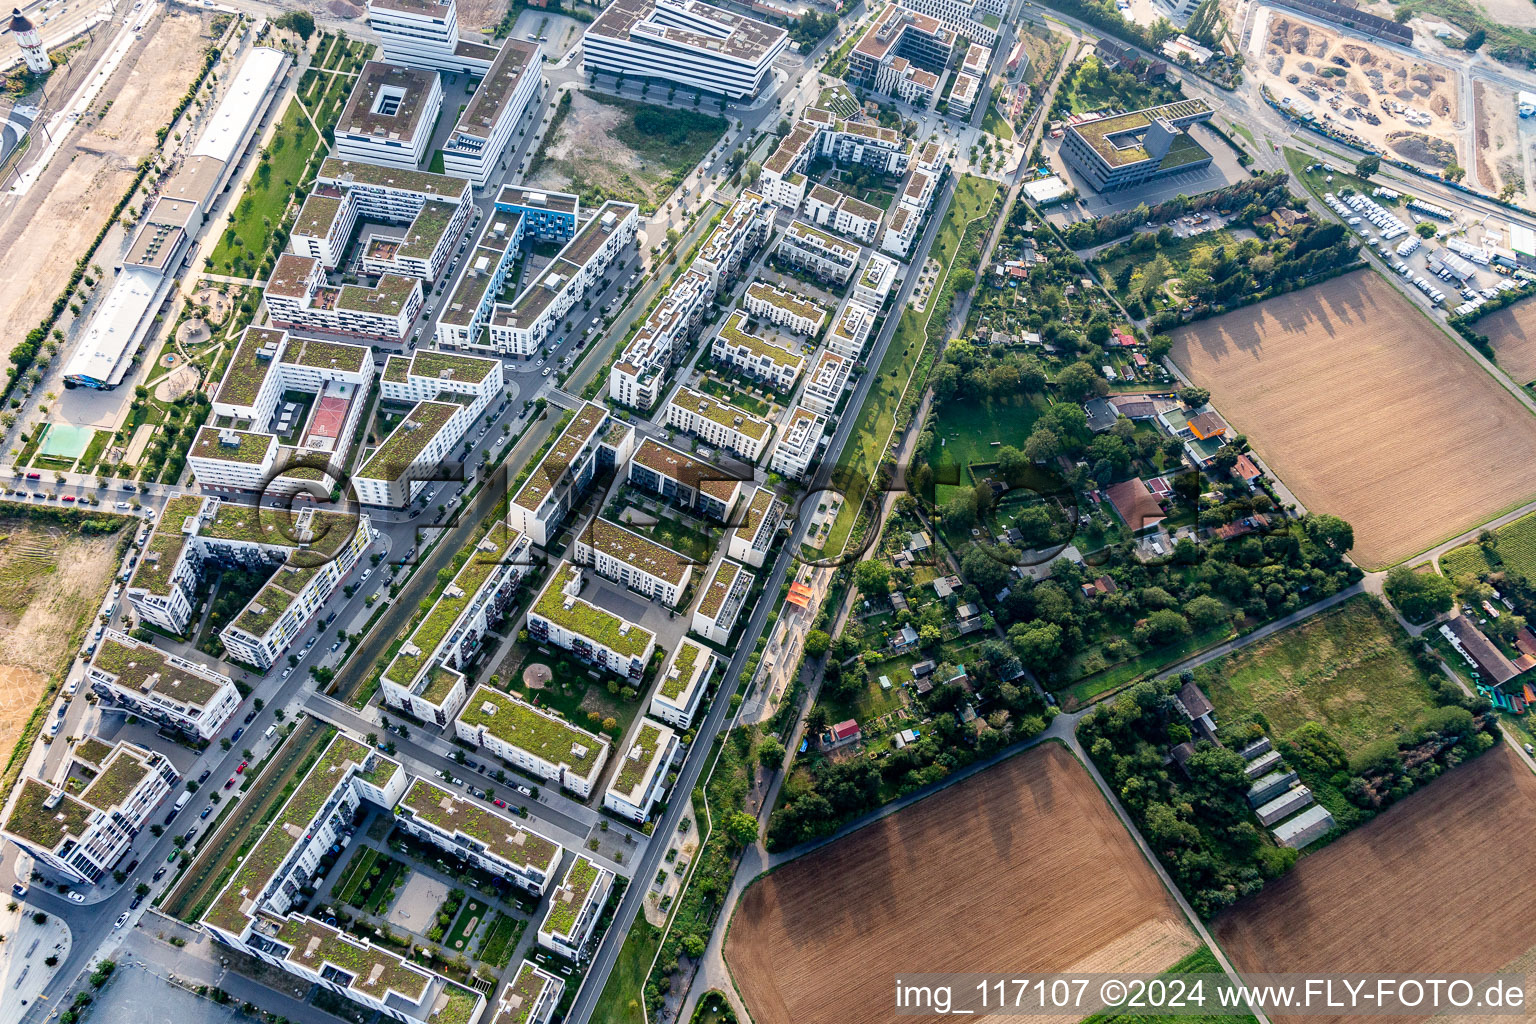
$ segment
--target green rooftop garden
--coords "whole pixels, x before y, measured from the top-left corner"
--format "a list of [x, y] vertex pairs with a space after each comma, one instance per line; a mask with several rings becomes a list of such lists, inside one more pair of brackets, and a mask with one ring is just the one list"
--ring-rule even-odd
[[741, 571], [741, 566], [722, 558], [715, 572], [699, 603], [698, 612], [708, 618], [713, 619], [719, 611]]
[[[573, 726], [551, 713], [540, 710], [517, 699], [481, 685], [471, 695], [459, 719], [472, 727], [484, 727], [487, 732], [505, 742], [555, 765], [564, 765], [581, 777], [588, 775], [607, 748], [607, 742], [599, 737]], [[492, 711], [484, 710], [488, 704]]]
[[578, 855], [560, 888], [553, 897], [541, 931], [552, 935], [569, 938], [575, 926], [579, 912], [585, 904], [599, 878], [600, 868], [583, 855]]
[[309, 567], [286, 564], [279, 568], [250, 601], [231, 626], [258, 638], [265, 636], [277, 623], [285, 611], [292, 605], [304, 588], [318, 571], [320, 567]]
[[684, 386], [678, 390], [672, 401], [691, 411], [695, 411], [707, 419], [735, 430], [755, 440], [763, 437], [771, 428], [768, 422], [718, 396], [707, 395]]
[[184, 520], [200, 513], [205, 500], [202, 496], [186, 494], [176, 496], [168, 501], [160, 518], [160, 529], [166, 531], [180, 533]]
[[291, 343], [283, 361], [299, 365], [316, 368], [329, 369], [333, 368], [356, 372], [362, 369], [365, 361], [370, 358], [370, 350], [365, 346], [321, 340], [310, 339]]
[[[579, 598], [575, 599], [569, 609], [564, 607], [565, 597], [561, 589], [582, 570], [569, 562], [562, 564], [551, 576], [531, 611], [554, 623], [627, 657], [643, 657], [655, 638], [651, 632], [637, 625], [628, 624], [621, 618]], [[625, 624], [630, 626], [621, 632]]]
[[[506, 556], [509, 529], [504, 522], [498, 520], [464, 564], [429, 612], [409, 635], [405, 644], [383, 674], [399, 686], [410, 687], [429, 662], [454, 625]], [[435, 704], [449, 691], [453, 681], [451, 676], [441, 686], [439, 698], [435, 700], [423, 693], [424, 698]], [[419, 653], [411, 654], [405, 653], [405, 648], [414, 648]]]
[[318, 177], [345, 185], [350, 183], [382, 185], [456, 199], [464, 193], [467, 184], [464, 180], [441, 174], [388, 167], [330, 157], [323, 162]]
[[153, 595], [164, 596], [170, 592], [172, 574], [185, 545], [185, 538], [179, 531], [179, 523], [171, 525], [177, 531], [173, 533], [156, 532], [151, 536], [129, 583], [130, 589], [141, 589]]
[[[253, 465], [263, 462], [277, 440], [272, 435], [235, 430], [228, 428], [221, 429], [203, 425], [199, 430], [189, 454], [195, 457]], [[225, 437], [231, 438], [234, 443], [225, 443]]]
[[751, 355], [768, 357], [774, 363], [798, 368], [804, 364], [804, 358], [765, 336], [752, 334], [746, 331], [743, 326], [746, 316], [744, 311], [738, 310], [732, 313], [720, 330], [719, 335], [728, 345], [745, 347]]
[[491, 853], [512, 864], [545, 869], [557, 856], [560, 848], [553, 842], [528, 830], [518, 823], [484, 806], [462, 799], [423, 779], [416, 779], [400, 804], [413, 815], [450, 835], [461, 833], [483, 843]]
[[246, 406], [254, 403], [262, 385], [274, 364], [274, 360], [257, 358], [257, 354], [265, 343], [270, 342], [276, 333], [254, 328], [245, 331], [226, 371], [217, 394], [217, 402], [233, 405]]
[[658, 691], [669, 700], [676, 701], [683, 692], [689, 688], [699, 664], [705, 656], [700, 646], [693, 641], [685, 638], [680, 643], [669, 669], [663, 679]]
[[504, 994], [516, 997], [519, 1001], [517, 1007], [497, 1017], [494, 1024], [526, 1024], [537, 1004], [539, 998], [550, 983], [549, 977], [541, 972], [533, 963], [524, 959], [517, 973]]
[[150, 688], [162, 695], [187, 705], [198, 707], [205, 705], [219, 691], [221, 684], [173, 664], [162, 651], [150, 644], [123, 643], [109, 634], [102, 639], [92, 663], [94, 667], [114, 675], [122, 686], [143, 693], [152, 675], [158, 677]]
[[483, 381], [494, 369], [496, 360], [434, 351], [418, 350], [415, 354], [411, 372], [421, 376], [440, 378], [446, 373], [451, 380], [477, 383]]
[[437, 201], [428, 201], [422, 208], [409, 227], [399, 252], [400, 256], [428, 260], [451, 224], [456, 206]]
[[820, 321], [826, 314], [826, 309], [814, 301], [759, 281], [750, 285], [747, 293], [749, 297], [763, 301], [797, 315]]
[[585, 404], [567, 426], [539, 464], [532, 471], [514, 499], [519, 506], [535, 511], [558, 481], [564, 478], [566, 471], [595, 431], [606, 414], [603, 408]]
[[[634, 793], [645, 777], [651, 765], [657, 760], [663, 745], [663, 728], [647, 720], [643, 720], [635, 741], [622, 755], [618, 769], [610, 787], [627, 797], [634, 798], [638, 795]], [[639, 757], [632, 756], [635, 747], [639, 747]]]
[[72, 753], [77, 758], [88, 762], [99, 767], [111, 753], [113, 749], [111, 745], [97, 737], [93, 736], [86, 738], [76, 745]]
[[330, 964], [353, 975], [348, 987], [380, 999], [393, 990], [415, 1003], [422, 999], [431, 980], [424, 971], [411, 968], [397, 955], [383, 948], [367, 945], [311, 918], [295, 915], [286, 919], [276, 939], [292, 948], [286, 960], [304, 965], [318, 974], [324, 964]]
[[411, 359], [404, 356], [390, 355], [386, 362], [382, 377], [385, 381], [402, 384], [407, 383], [412, 363]]
[[420, 287], [417, 279], [387, 272], [380, 277], [378, 283], [373, 286], [346, 284], [341, 287], [336, 303], [337, 309], [370, 314], [393, 316], [402, 312], [411, 296]]
[[423, 401], [418, 403], [412, 410], [395, 428], [358, 472], [359, 477], [391, 481], [400, 480], [428, 444], [443, 430], [460, 407], [444, 403]]
[[445, 982], [444, 991], [447, 1001], [431, 1019], [432, 1024], [468, 1024], [481, 997], [478, 993], [452, 982]]
[[7, 831], [47, 849], [53, 849], [67, 836], [80, 836], [92, 814], [91, 808], [64, 794], [53, 808], [43, 806], [54, 792], [50, 787], [34, 779], [25, 779], [5, 827]]
[[149, 774], [150, 768], [125, 748], [120, 748], [118, 752], [96, 777], [81, 795], [82, 800], [103, 811], [108, 811], [121, 805]]

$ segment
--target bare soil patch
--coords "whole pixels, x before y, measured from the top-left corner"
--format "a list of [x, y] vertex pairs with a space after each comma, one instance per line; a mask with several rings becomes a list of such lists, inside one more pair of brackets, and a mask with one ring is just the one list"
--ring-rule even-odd
[[1487, 336], [1498, 363], [1515, 382], [1524, 385], [1536, 380], [1536, 302], [1525, 300], [1490, 314], [1476, 321], [1473, 329]]
[[1525, 27], [1536, 27], [1536, 6], [1528, 0], [1472, 0], [1472, 5], [1481, 9], [1496, 23], [1512, 26]]
[[[201, 65], [209, 17], [168, 5], [119, 67], [97, 101], [25, 196], [0, 210], [0, 358], [7, 357], [17, 343], [40, 322], [135, 174], [136, 165], [156, 148], [155, 131], [165, 123]], [[118, 253], [102, 251], [96, 261], [106, 269]]]
[[117, 563], [116, 536], [83, 537], [21, 519], [0, 518], [0, 764], [7, 760], [21, 730], [47, 686], [49, 676], [61, 671], [97, 610]]
[[[1536, 829], [1536, 779], [1507, 746], [1501, 744], [1473, 762], [1460, 767], [1314, 855], [1303, 858], [1289, 873], [1217, 920], [1214, 934], [1239, 970], [1246, 972], [1373, 972], [1399, 974], [1434, 972], [1496, 972], [1528, 959], [1536, 941], [1536, 917], [1526, 911], [1536, 897], [1536, 877], [1509, 868], [1521, 860]], [[1345, 1021], [1348, 1017], [1270, 1015], [1273, 1021]], [[1527, 982], [1527, 1006], [1534, 986]]]
[[[1318, 117], [1347, 132], [1353, 132], [1382, 149], [1392, 148], [1405, 158], [1439, 167], [1455, 158], [1462, 144], [1456, 122], [1459, 110], [1457, 81], [1440, 65], [1406, 60], [1395, 51], [1365, 43], [1273, 9], [1267, 23], [1263, 66], [1256, 69], [1273, 95], [1306, 102]], [[1425, 137], [1421, 140], [1402, 137], [1402, 133]], [[1393, 146], [1391, 135], [1401, 136]]]
[[1214, 402], [1308, 509], [1340, 515], [1354, 526], [1354, 557], [1366, 568], [1389, 566], [1536, 494], [1536, 463], [1511, 456], [1536, 444], [1536, 419], [1379, 275], [1365, 270], [1176, 331], [1171, 357], [1198, 385], [1211, 389]]
[[893, 1017], [892, 977], [914, 971], [1161, 971], [1196, 947], [1196, 940], [1166, 891], [1081, 765], [1063, 747], [1047, 743], [778, 869], [748, 888], [732, 920], [723, 952], [756, 1024], [889, 1022]]
[[[1514, 184], [1516, 191], [1513, 198], [1518, 202], [1528, 195], [1525, 160], [1521, 150], [1520, 127], [1516, 107], [1516, 95], [1513, 90], [1479, 79], [1474, 84], [1475, 149], [1478, 183], [1484, 190], [1498, 195], [1506, 184]], [[1530, 10], [1536, 13], [1536, 5], [1528, 4]]]

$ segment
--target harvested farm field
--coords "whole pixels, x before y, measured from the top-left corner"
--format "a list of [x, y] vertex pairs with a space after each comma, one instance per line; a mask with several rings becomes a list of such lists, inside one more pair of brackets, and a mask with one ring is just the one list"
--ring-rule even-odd
[[[1536, 876], [1509, 868], [1521, 862], [1536, 828], [1536, 779], [1505, 744], [1501, 744], [1470, 763], [1460, 766], [1353, 832], [1300, 861], [1286, 875], [1217, 920], [1214, 934], [1241, 972], [1359, 972], [1405, 974], [1517, 971], [1529, 972], [1536, 947], [1536, 917], [1526, 912], [1536, 898]], [[1270, 1015], [1272, 1021], [1345, 1021], [1348, 1017]], [[1528, 980], [1526, 1003], [1529, 1007], [1534, 985]]]
[[1242, 434], [1308, 510], [1340, 515], [1354, 526], [1354, 559], [1366, 570], [1387, 567], [1536, 496], [1536, 462], [1511, 456], [1536, 444], [1536, 417], [1373, 270], [1364, 270], [1175, 331], [1171, 357], [1195, 383], [1210, 390], [1214, 406]]
[[885, 1024], [893, 1018], [892, 978], [906, 972], [1029, 972], [1162, 972], [1199, 945], [1160, 881], [1085, 770], [1064, 747], [1048, 742], [787, 864], [748, 887], [730, 923], [723, 954], [755, 1024]]
[[1536, 381], [1536, 302], [1527, 299], [1483, 317], [1474, 323], [1473, 329], [1488, 338], [1498, 364], [1517, 384], [1525, 385]]

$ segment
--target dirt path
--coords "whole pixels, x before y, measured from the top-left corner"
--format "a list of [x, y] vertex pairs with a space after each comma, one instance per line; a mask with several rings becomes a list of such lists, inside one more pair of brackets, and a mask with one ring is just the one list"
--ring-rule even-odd
[[[43, 318], [136, 172], [137, 165], [156, 148], [155, 130], [164, 125], [201, 65], [209, 18], [177, 7], [168, 7], [121, 65], [99, 101], [82, 120], [33, 188], [0, 211], [0, 358], [4, 358]], [[102, 252], [96, 261], [106, 268], [118, 254]]]

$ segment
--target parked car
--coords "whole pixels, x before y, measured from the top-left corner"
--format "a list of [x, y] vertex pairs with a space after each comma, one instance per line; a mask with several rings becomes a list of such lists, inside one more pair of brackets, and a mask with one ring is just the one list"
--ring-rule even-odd
[[237, 781], [237, 776], [232, 775], [225, 784], [223, 788], [227, 790], [231, 789]]
[[211, 770], [207, 769], [201, 772], [197, 780], [200, 785], [208, 779], [211, 774]]
[[213, 808], [214, 807], [210, 804], [203, 809], [199, 816], [202, 819], [206, 819], [210, 814]]
[[500, 808], [504, 808], [507, 806], [504, 800], [496, 798], [493, 802], [496, 807]]
[[231, 738], [234, 741], [238, 741], [243, 734], [244, 730], [243, 726], [236, 729]]
[[166, 869], [163, 865], [155, 871], [152, 876], [151, 881], [157, 881], [165, 874]]
[[136, 869], [140, 862], [138, 858], [133, 858], [125, 870], [125, 873], [131, 874]]
[[236, 770], [236, 774], [242, 774], [248, 766], [248, 762], [243, 759]]
[[81, 904], [85, 903], [85, 898], [83, 894], [75, 891], [72, 891], [67, 894], [67, 898], [74, 903]]

